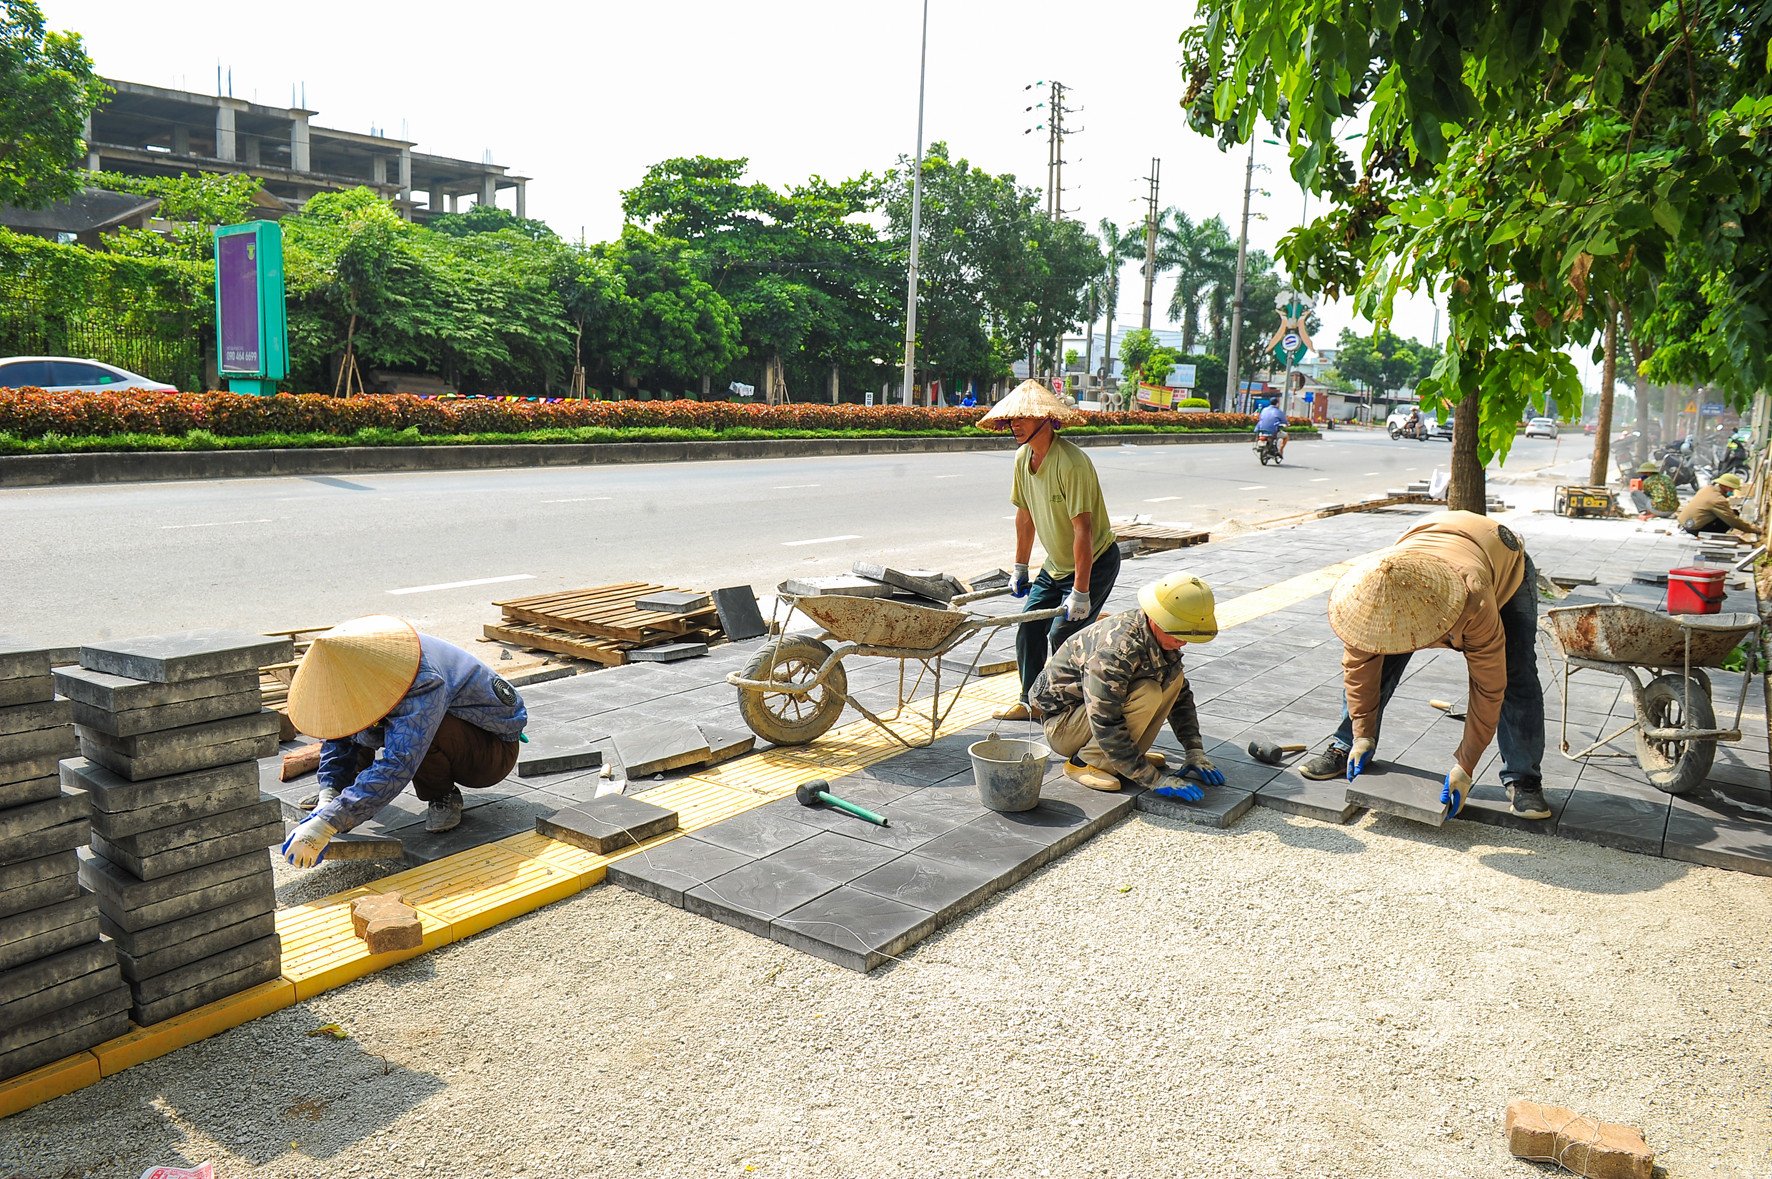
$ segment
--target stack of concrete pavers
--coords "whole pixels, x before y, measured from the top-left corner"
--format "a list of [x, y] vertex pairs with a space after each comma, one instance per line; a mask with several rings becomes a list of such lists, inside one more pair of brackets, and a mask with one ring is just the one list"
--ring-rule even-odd
[[83, 792], [91, 806], [92, 846], [80, 853], [79, 880], [96, 895], [100, 925], [116, 947], [122, 974], [129, 984], [134, 1022], [146, 1026], [277, 977], [281, 966], [271, 862], [266, 850], [284, 838], [278, 802], [260, 796], [257, 759], [277, 752], [278, 714], [262, 709], [257, 667], [291, 659], [291, 641], [225, 631], [200, 631], [81, 647], [80, 666], [56, 669], [57, 687], [70, 701], [82, 756], [62, 763], [62, 782]]
[[91, 832], [84, 798], [63, 789], [57, 777], [57, 761], [75, 749], [69, 701], [54, 698], [49, 653], [0, 640], [0, 1079], [13, 1077], [126, 1032], [131, 995], [119, 973], [114, 947], [101, 940], [98, 906], [77, 880], [77, 849], [85, 845]]

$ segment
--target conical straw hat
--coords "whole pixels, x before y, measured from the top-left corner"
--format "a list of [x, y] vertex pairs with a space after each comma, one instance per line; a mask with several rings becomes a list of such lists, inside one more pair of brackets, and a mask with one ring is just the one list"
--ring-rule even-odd
[[419, 635], [409, 623], [391, 616], [377, 615], [347, 621], [315, 637], [296, 671], [288, 696], [288, 715], [298, 731], [319, 739], [338, 739], [360, 732], [384, 718], [399, 702], [416, 679], [421, 653]]
[[1048, 388], [1038, 380], [1029, 379], [1021, 383], [1005, 398], [984, 415], [979, 424], [984, 429], [1007, 429], [1010, 420], [1017, 418], [1049, 418], [1063, 425], [1077, 425], [1087, 420], [1084, 412], [1066, 405]]
[[1392, 550], [1362, 560], [1341, 577], [1331, 593], [1327, 612], [1332, 629], [1347, 647], [1378, 654], [1398, 654], [1420, 650], [1443, 638], [1462, 612], [1469, 590], [1461, 577], [1444, 561], [1430, 555], [1402, 550]]

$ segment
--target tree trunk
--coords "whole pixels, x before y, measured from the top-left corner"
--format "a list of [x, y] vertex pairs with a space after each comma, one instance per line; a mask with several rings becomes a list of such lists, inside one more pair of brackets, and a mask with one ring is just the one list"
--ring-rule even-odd
[[1486, 480], [1482, 464], [1479, 459], [1480, 411], [1480, 395], [1475, 389], [1468, 391], [1456, 409], [1452, 443], [1450, 480], [1447, 493], [1448, 510], [1485, 514], [1486, 496]]
[[1649, 415], [1648, 404], [1650, 392], [1654, 388], [1639, 377], [1636, 392], [1636, 423], [1637, 437], [1634, 448], [1634, 463], [1640, 466], [1647, 458]]
[[1609, 484], [1609, 450], [1612, 428], [1617, 355], [1617, 311], [1608, 309], [1604, 335], [1604, 355], [1594, 449], [1590, 469], [1590, 486], [1605, 486]]

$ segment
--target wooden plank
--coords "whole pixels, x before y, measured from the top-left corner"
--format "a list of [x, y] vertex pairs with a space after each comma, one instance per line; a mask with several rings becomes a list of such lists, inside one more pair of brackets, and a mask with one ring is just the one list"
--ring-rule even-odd
[[1128, 524], [1115, 526], [1116, 535], [1122, 540], [1138, 540], [1143, 547], [1156, 551], [1164, 551], [1207, 543], [1211, 537], [1207, 531], [1189, 530], [1146, 524]]
[[646, 643], [684, 637], [717, 623], [717, 610], [711, 605], [690, 613], [636, 609], [635, 600], [668, 587], [646, 583], [620, 583], [611, 585], [537, 595], [495, 603], [508, 621], [528, 624], [566, 633], [631, 643]]
[[483, 629], [486, 638], [525, 647], [588, 660], [611, 666], [618, 666], [627, 663], [626, 647], [612, 643], [598, 641], [537, 626], [507, 624], [502, 625], [484, 624]]

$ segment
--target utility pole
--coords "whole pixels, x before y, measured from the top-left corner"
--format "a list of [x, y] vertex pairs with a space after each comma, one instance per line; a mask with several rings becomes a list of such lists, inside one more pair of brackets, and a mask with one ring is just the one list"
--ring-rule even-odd
[[908, 269], [907, 318], [904, 345], [904, 365], [901, 403], [910, 407], [914, 402], [914, 384], [919, 266], [921, 195], [921, 178], [923, 163], [924, 105], [926, 86], [928, 0], [923, 0], [915, 167], [912, 190], [912, 212]]
[[1157, 238], [1160, 170], [1160, 159], [1152, 158], [1150, 176], [1146, 178], [1149, 183], [1145, 232], [1144, 287], [1143, 298], [1142, 327], [1147, 330], [1151, 327]]
[[1248, 229], [1254, 170], [1254, 141], [1252, 137], [1246, 167], [1246, 179], [1242, 218], [1238, 247], [1237, 265], [1233, 299], [1228, 363], [1225, 412], [1236, 412], [1236, 398], [1240, 391], [1240, 365], [1241, 327], [1244, 316], [1245, 278]]

